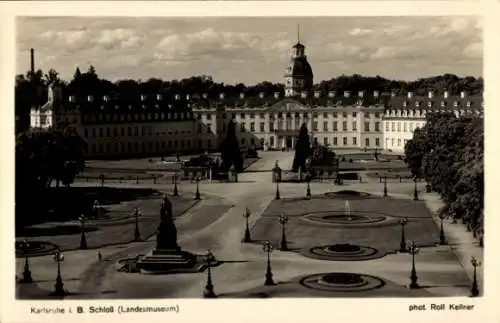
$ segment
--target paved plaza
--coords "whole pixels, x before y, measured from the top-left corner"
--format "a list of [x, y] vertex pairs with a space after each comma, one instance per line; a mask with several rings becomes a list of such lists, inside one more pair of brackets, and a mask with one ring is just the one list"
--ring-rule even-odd
[[[454, 224], [446, 220], [444, 227], [448, 245], [439, 245], [439, 219], [434, 215], [441, 205], [437, 194], [427, 194], [423, 183], [418, 183], [419, 201], [413, 201], [413, 182], [391, 181], [388, 185], [389, 197], [383, 197], [383, 185], [377, 177], [363, 176], [363, 182], [353, 181], [340, 186], [327, 182], [311, 182], [312, 199], [305, 199], [306, 183], [279, 183], [280, 200], [275, 200], [276, 184], [271, 182], [271, 171], [277, 159], [283, 170], [290, 170], [294, 152], [260, 152], [261, 158], [240, 175], [238, 183], [200, 183], [201, 201], [194, 201], [196, 184], [184, 180], [179, 186], [180, 197], [171, 197], [179, 244], [183, 249], [202, 256], [209, 248], [219, 262], [211, 269], [215, 293], [221, 298], [310, 297], [397, 297], [468, 296], [472, 277], [471, 255], [482, 261], [482, 251], [460, 224]], [[155, 248], [155, 234], [158, 223], [161, 196], [172, 193], [172, 184], [166, 181], [150, 182], [111, 183], [106, 185], [124, 189], [152, 189], [157, 192], [150, 197], [103, 206], [112, 214], [130, 214], [136, 206], [144, 212], [140, 222], [141, 234], [146, 241], [132, 243], [134, 225], [133, 218], [124, 217], [122, 225], [108, 225], [93, 224], [100, 230], [88, 233], [88, 250], [77, 250], [80, 234], [28, 237], [34, 241], [46, 241], [62, 246], [65, 258], [61, 265], [61, 273], [69, 299], [200, 298], [206, 283], [207, 272], [160, 275], [150, 275], [117, 271], [117, 260], [146, 254]], [[17, 284], [17, 297], [23, 299], [49, 299], [48, 293], [54, 288], [57, 266], [51, 254], [30, 257], [30, 267], [34, 280], [34, 284]], [[380, 286], [365, 291], [331, 290], [307, 285], [313, 275], [332, 272], [353, 273], [372, 277]], [[363, 246], [377, 251], [379, 256], [363, 260], [335, 260], [311, 256], [306, 253], [313, 248], [342, 243]], [[380, 222], [348, 226], [329, 223], [330, 216], [336, 219], [346, 213], [346, 199], [329, 197], [328, 193], [348, 190], [368, 193], [368, 198], [348, 199], [348, 208], [352, 217], [373, 218], [380, 217]], [[420, 289], [408, 289], [412, 255], [399, 252], [401, 232], [399, 221], [404, 217], [408, 219], [405, 229], [406, 239], [415, 241], [420, 250], [415, 259]], [[268, 239], [274, 247], [270, 255], [274, 286], [264, 286], [267, 258], [261, 243]], [[279, 214], [287, 215], [286, 233], [290, 251], [280, 251], [282, 227], [279, 221]], [[252, 243], [242, 243], [245, 227], [244, 210], [250, 209], [249, 225]], [[17, 276], [22, 277], [24, 257], [17, 259]], [[96, 186], [93, 182], [77, 181], [73, 186], [79, 187]], [[482, 289], [482, 267], [478, 267], [478, 281]]]

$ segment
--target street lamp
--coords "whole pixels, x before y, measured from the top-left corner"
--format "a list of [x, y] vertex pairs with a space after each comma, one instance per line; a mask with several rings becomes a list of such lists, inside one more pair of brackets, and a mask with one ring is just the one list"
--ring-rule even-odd
[[80, 249], [87, 249], [87, 243], [85, 233], [85, 225], [87, 218], [83, 214], [77, 219], [80, 221], [81, 227], [81, 232]]
[[23, 283], [32, 283], [33, 281], [29, 265], [28, 252], [30, 245], [26, 239], [20, 243], [20, 247], [24, 254], [25, 258], [25, 263], [24, 265], [23, 278], [18, 282]]
[[479, 296], [479, 291], [477, 281], [476, 272], [476, 268], [480, 266], [481, 265], [481, 261], [480, 263], [474, 256], [472, 257], [471, 258], [471, 263], [473, 267], [473, 281], [470, 293], [470, 297], [475, 297]]
[[440, 245], [446, 245], [446, 242], [444, 232], [444, 226], [443, 224], [444, 220], [444, 216], [442, 213], [440, 216]]
[[402, 253], [408, 252], [406, 245], [405, 235], [405, 231], [404, 228], [408, 221], [409, 220], [405, 217], [404, 217], [400, 219], [401, 231], [401, 232], [400, 250], [398, 250]]
[[282, 226], [282, 235], [280, 249], [282, 251], [287, 251], [288, 249], [286, 237], [285, 232], [285, 228], [286, 224], [288, 221], [289, 220], [287, 216], [285, 216], [282, 214], [280, 214], [279, 219], [279, 221]]
[[311, 199], [311, 195], [310, 182], [311, 180], [310, 175], [307, 175], [306, 178], [307, 185], [306, 194], [306, 199]]
[[199, 189], [199, 187], [200, 177], [198, 177], [200, 176], [196, 177], [196, 189], [195, 198], [193, 199], [197, 200], [201, 200]]
[[204, 289], [203, 293], [203, 297], [206, 298], [213, 298], [217, 297], [217, 296], [214, 291], [214, 287], [212, 283], [211, 274], [211, 267], [215, 265], [216, 261], [215, 257], [212, 252], [208, 249], [206, 258], [207, 274], [207, 282]]
[[94, 219], [98, 219], [100, 215], [99, 212], [100, 214], [100, 205], [98, 200], [95, 200], [92, 208], [93, 210]]
[[387, 187], [387, 176], [385, 176], [384, 179], [384, 195], [382, 196], [386, 197], [388, 196]]
[[413, 199], [414, 201], [418, 201], [419, 200], [418, 196], [417, 185], [417, 178], [415, 175], [414, 182], [414, 197]]
[[177, 173], [174, 173], [174, 181], [173, 196], [179, 196], [177, 182]]
[[278, 178], [276, 181], [276, 193], [275, 200], [280, 200], [279, 182]]
[[142, 214], [141, 211], [137, 208], [135, 208], [134, 212], [135, 222], [134, 239], [134, 241], [138, 242], [141, 241], [140, 233], [139, 228], [139, 218]]
[[273, 281], [271, 268], [270, 257], [270, 253], [272, 252], [273, 248], [269, 240], [268, 240], [264, 242], [263, 247], [263, 251], [267, 253], [267, 264], [266, 277], [264, 285], [269, 286], [275, 285], [274, 281]]
[[419, 253], [419, 249], [416, 245], [414, 241], [412, 241], [409, 250], [412, 256], [412, 262], [411, 277], [410, 275], [411, 282], [409, 286], [410, 289], [415, 289], [420, 287], [417, 282], [418, 278], [416, 271], [415, 264], [415, 255]]
[[249, 224], [248, 220], [251, 214], [250, 215], [250, 210], [247, 208], [246, 207], [244, 214], [243, 212], [243, 216], [246, 220], [246, 225], [244, 237], [243, 242], [251, 242], [251, 237], [249, 228]]
[[61, 250], [57, 250], [53, 257], [54, 261], [57, 262], [57, 274], [55, 286], [55, 289], [52, 295], [57, 296], [65, 296], [66, 292], [63, 287], [63, 283], [61, 275], [61, 270], [60, 268], [61, 264], [64, 260], [64, 256]]

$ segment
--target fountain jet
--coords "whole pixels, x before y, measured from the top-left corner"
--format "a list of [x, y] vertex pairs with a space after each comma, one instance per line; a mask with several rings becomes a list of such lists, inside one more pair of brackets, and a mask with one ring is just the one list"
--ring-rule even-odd
[[345, 205], [345, 214], [347, 218], [348, 221], [351, 221], [352, 220], [351, 215], [350, 204], [348, 200], [346, 200]]

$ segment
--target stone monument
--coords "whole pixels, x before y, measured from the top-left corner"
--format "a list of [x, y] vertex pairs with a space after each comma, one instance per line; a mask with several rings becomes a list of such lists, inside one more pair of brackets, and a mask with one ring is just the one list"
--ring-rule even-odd
[[177, 242], [177, 229], [174, 222], [172, 214], [172, 204], [168, 197], [164, 195], [160, 212], [160, 222], [156, 237], [156, 248], [151, 252], [138, 260], [136, 267], [143, 273], [168, 273], [197, 272], [204, 266], [197, 259], [196, 255], [186, 251], [182, 251]]

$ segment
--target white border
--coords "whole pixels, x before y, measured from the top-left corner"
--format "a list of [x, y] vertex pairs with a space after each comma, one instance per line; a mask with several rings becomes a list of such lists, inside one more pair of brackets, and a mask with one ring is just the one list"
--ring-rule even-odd
[[[347, 321], [351, 322], [382, 321], [402, 321], [419, 322], [427, 319], [455, 322], [468, 322], [473, 321], [498, 322], [498, 275], [498, 252], [494, 251], [498, 245], [498, 235], [491, 231], [499, 227], [495, 201], [495, 190], [498, 180], [495, 159], [500, 146], [495, 140], [500, 134], [495, 117], [500, 106], [498, 88], [500, 71], [498, 60], [500, 56], [498, 33], [499, 4], [495, 1], [483, 2], [471, 1], [418, 1], [414, 2], [378, 1], [297, 1], [293, 2], [277, 1], [260, 1], [246, 2], [234, 1], [212, 2], [121, 2], [117, 1], [101, 2], [55, 2], [42, 1], [38, 2], [0, 3], [0, 35], [1, 39], [0, 62], [0, 114], [2, 125], [0, 129], [0, 178], [2, 182], [1, 198], [0, 253], [2, 257], [0, 300], [0, 322], [65, 322], [69, 320], [106, 320], [117, 319], [134, 322], [141, 320], [185, 322], [264, 322], [273, 321], [304, 322], [311, 321], [318, 322]], [[484, 57], [486, 136], [486, 158], [485, 162], [486, 180], [486, 196], [485, 211], [487, 220], [484, 276], [487, 283], [485, 287], [485, 297], [476, 299], [460, 298], [442, 298], [443, 303], [463, 303], [477, 305], [475, 311], [408, 312], [408, 304], [426, 304], [442, 301], [428, 298], [404, 299], [315, 299], [218, 300], [214, 301], [199, 300], [107, 301], [64, 301], [64, 305], [97, 304], [169, 305], [178, 304], [181, 309], [179, 314], [130, 314], [118, 317], [111, 315], [35, 315], [29, 315], [30, 304], [43, 302], [23, 302], [14, 300], [13, 257], [13, 206], [14, 160], [13, 95], [15, 67], [14, 16], [29, 16], [182, 16], [198, 17], [205, 16], [380, 16], [457, 16], [484, 15], [485, 43]]]

